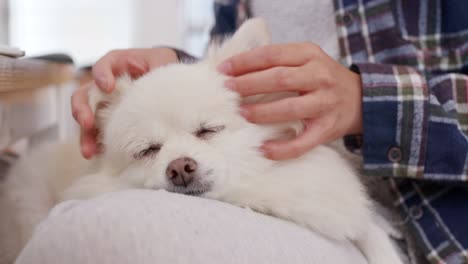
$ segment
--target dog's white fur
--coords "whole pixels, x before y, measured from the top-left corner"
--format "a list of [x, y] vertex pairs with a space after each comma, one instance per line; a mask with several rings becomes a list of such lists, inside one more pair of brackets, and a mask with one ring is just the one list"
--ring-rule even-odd
[[[266, 159], [258, 149], [265, 140], [300, 133], [301, 123], [258, 125], [247, 122], [238, 114], [239, 96], [222, 85], [227, 77], [217, 73], [216, 67], [221, 61], [233, 55], [269, 43], [269, 35], [262, 19], [253, 19], [245, 23], [232, 38], [219, 47], [211, 49], [207, 59], [191, 65], [175, 64], [153, 71], [135, 81], [125, 77], [118, 80], [117, 89], [112, 95], [102, 94], [96, 89], [91, 92], [90, 101], [97, 113], [98, 124], [102, 132], [103, 155], [89, 163], [80, 157], [77, 145], [69, 144], [43, 148], [24, 158], [13, 168], [3, 187], [2, 210], [0, 229], [0, 264], [15, 256], [31, 236], [34, 228], [59, 201], [74, 198], [88, 198], [107, 192], [131, 188], [165, 189], [183, 193], [195, 193], [203, 197], [224, 201], [295, 222], [336, 241], [352, 240], [372, 264], [394, 264], [401, 263], [386, 233], [377, 223], [372, 206], [360, 181], [350, 166], [337, 152], [326, 146], [320, 146], [299, 158], [285, 161], [273, 161]], [[190, 157], [198, 163], [195, 183], [186, 187], [174, 187], [166, 177], [166, 168], [170, 162], [181, 157]], [[245, 101], [267, 101], [290, 95], [286, 93], [246, 98]], [[200, 127], [215, 128], [221, 131], [211, 133], [209, 138], [198, 138], [194, 134]], [[148, 152], [144, 157], [138, 156], [153, 143], [162, 145], [158, 153]]]

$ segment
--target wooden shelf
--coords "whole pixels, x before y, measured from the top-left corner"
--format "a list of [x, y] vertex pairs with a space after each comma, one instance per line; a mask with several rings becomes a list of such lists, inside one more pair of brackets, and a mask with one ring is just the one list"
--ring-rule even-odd
[[0, 54], [0, 93], [23, 90], [34, 89], [51, 85], [59, 85], [68, 82], [74, 78], [74, 68], [73, 64], [52, 62], [41, 59], [20, 59], [2, 56]]
[[61, 106], [61, 87], [65, 87], [75, 79], [75, 69], [72, 63], [68, 62], [63, 63], [56, 61], [45, 59], [25, 58], [21, 59], [2, 56], [0, 54], [0, 150], [22, 138], [28, 138], [32, 136], [37, 135], [44, 131], [48, 131], [57, 125], [64, 110]]

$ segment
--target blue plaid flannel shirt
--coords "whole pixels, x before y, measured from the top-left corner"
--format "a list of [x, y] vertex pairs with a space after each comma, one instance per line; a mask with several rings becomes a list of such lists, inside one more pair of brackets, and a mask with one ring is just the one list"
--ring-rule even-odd
[[[360, 74], [362, 81], [364, 134], [345, 137], [345, 143], [349, 150], [363, 154], [365, 173], [370, 176], [384, 176], [389, 178], [389, 184], [395, 195], [395, 204], [409, 229], [416, 238], [419, 249], [430, 263], [468, 263], [468, 0], [333, 0], [341, 53], [342, 63]], [[215, 1], [215, 13], [216, 23], [212, 31], [213, 36], [232, 33], [249, 14], [249, 1], [237, 0]]]

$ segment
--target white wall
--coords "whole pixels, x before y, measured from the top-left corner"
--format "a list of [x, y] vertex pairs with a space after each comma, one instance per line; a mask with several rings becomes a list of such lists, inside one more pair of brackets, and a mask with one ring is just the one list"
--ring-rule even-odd
[[83, 64], [93, 62], [97, 56], [101, 55], [111, 48], [125, 48], [131, 46], [132, 8], [132, 0], [54, 0], [10, 0], [10, 44], [21, 48], [31, 55], [53, 52], [64, 52], [69, 54], [77, 60], [78, 64]]
[[30, 55], [34, 55], [55, 52], [64, 52], [75, 58], [78, 64], [92, 63], [100, 55], [113, 48], [125, 48], [131, 46], [132, 7], [132, 0], [79, 0], [10, 0], [10, 44], [19, 47], [24, 50]]
[[[10, 45], [17, 46], [26, 51], [28, 55], [35, 55], [53, 52], [63, 52], [72, 56], [79, 65], [91, 64], [109, 50], [117, 48], [140, 47], [148, 47], [160, 45], [167, 45], [185, 49], [197, 56], [201, 56], [208, 41], [208, 34], [213, 22], [212, 5], [213, 0], [9, 0], [10, 7], [10, 20], [9, 24], [10, 38]], [[8, 0], [0, 0], [0, 8], [2, 3]], [[0, 25], [0, 44], [2, 38]]]
[[9, 18], [8, 13], [8, 5], [7, 7], [8, 1], [6, 0], [0, 0], [0, 45], [6, 45], [8, 42], [8, 22]]
[[148, 47], [160, 45], [167, 45], [182, 48], [184, 44], [183, 41], [183, 35], [185, 31], [184, 8], [184, 0], [134, 0], [134, 14], [132, 38], [132, 45], [137, 46]]

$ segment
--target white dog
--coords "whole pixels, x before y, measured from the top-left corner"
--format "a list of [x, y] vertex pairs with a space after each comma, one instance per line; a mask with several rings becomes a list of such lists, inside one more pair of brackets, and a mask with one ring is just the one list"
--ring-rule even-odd
[[[283, 161], [267, 160], [258, 149], [266, 139], [286, 137], [300, 133], [302, 128], [301, 122], [266, 125], [251, 124], [238, 114], [239, 96], [222, 85], [227, 78], [216, 71], [216, 65], [232, 55], [269, 43], [269, 36], [263, 20], [253, 19], [245, 23], [232, 38], [219, 47], [211, 49], [206, 59], [192, 65], [176, 64], [157, 69], [134, 81], [121, 77], [113, 94], [107, 96], [96, 89], [90, 93], [90, 102], [97, 114], [97, 121], [102, 133], [103, 155], [90, 163], [80, 158], [77, 145], [64, 145], [42, 149], [21, 161], [13, 168], [3, 189], [3, 202], [11, 217], [2, 217], [0, 228], [1, 239], [0, 250], [4, 250], [3, 259], [14, 257], [30, 237], [36, 224], [44, 218], [53, 206], [61, 200], [92, 197], [102, 193], [131, 188], [164, 189], [168, 191], [220, 200], [291, 221], [304, 226], [328, 238], [339, 241], [350, 240], [361, 250], [371, 264], [396, 264], [401, 263], [386, 233], [379, 225], [363, 186], [350, 166], [337, 152], [326, 146], [319, 146], [298, 159]], [[244, 98], [249, 101], [271, 101], [291, 94], [276, 94]], [[18, 229], [10, 232], [13, 226]]]

